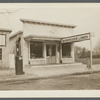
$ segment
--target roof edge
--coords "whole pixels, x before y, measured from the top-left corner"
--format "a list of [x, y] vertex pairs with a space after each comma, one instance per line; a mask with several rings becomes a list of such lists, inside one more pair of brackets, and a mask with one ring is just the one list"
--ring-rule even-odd
[[77, 26], [75, 25], [68, 25], [61, 23], [49, 22], [36, 20], [27, 19], [21, 18], [20, 20], [23, 22], [33, 23], [36, 24], [40, 24], [53, 26], [64, 27], [75, 28]]
[[42, 40], [40, 39], [45, 40], [54, 40], [57, 41], [55, 40], [59, 41], [62, 39], [55, 37], [49, 37], [51, 38], [42, 36], [31, 35], [27, 35], [29, 36], [26, 36], [23, 38], [27, 40], [30, 39], [28, 40], [33, 39], [37, 39]]
[[34, 35], [30, 34], [31, 35], [24, 36], [25, 39], [30, 37], [39, 38], [51, 38], [56, 39], [60, 39], [62, 38], [51, 36], [47, 37], [49, 36], [38, 35]]
[[12, 29], [0, 28], [0, 31], [11, 32], [12, 32]]
[[10, 36], [10, 39], [17, 35], [21, 33], [24, 33], [22, 32], [24, 31], [20, 30]]

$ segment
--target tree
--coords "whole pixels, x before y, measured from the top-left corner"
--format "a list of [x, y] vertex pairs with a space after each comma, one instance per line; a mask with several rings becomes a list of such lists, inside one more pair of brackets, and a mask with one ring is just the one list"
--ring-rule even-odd
[[80, 57], [80, 55], [82, 51], [82, 48], [78, 46], [75, 46], [74, 48], [75, 60], [76, 62]]
[[84, 58], [85, 57], [85, 53], [86, 51], [85, 47], [84, 47], [81, 53], [81, 57]]
[[96, 45], [93, 50], [94, 51], [94, 55], [100, 55], [100, 39], [99, 39]]

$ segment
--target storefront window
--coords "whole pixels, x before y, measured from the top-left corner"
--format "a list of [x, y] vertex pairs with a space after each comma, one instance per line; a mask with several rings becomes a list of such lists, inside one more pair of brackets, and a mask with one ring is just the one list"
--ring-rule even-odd
[[2, 49], [0, 47], [0, 60], [2, 60]]
[[43, 43], [41, 42], [36, 42], [30, 41], [30, 59], [41, 58], [43, 58]]
[[70, 58], [71, 56], [71, 43], [63, 43], [62, 46], [62, 57], [65, 58]]

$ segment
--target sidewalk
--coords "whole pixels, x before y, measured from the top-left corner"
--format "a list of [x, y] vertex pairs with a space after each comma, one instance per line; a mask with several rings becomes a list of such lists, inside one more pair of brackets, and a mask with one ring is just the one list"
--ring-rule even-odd
[[99, 72], [100, 70], [100, 65], [93, 65], [91, 70], [90, 68], [90, 70], [86, 68], [86, 65], [79, 64], [73, 65], [75, 64], [70, 65], [72, 64], [69, 65], [67, 64], [63, 64], [58, 66], [56, 65], [57, 66], [52, 65], [38, 66], [25, 67], [24, 70], [25, 74], [23, 75], [15, 75], [15, 73], [14, 69], [5, 70], [1, 70], [0, 73], [0, 83], [3, 82], [10, 82], [8, 81], [12, 82], [21, 81], [31, 80], [35, 79], [34, 80], [43, 78], [43, 79], [52, 77], [56, 77], [65, 75], [69, 75], [82, 74], [88, 73]]

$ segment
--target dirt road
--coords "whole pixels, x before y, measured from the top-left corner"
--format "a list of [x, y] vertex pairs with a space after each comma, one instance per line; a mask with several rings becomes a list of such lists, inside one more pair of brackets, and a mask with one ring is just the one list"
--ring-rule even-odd
[[55, 78], [44, 79], [34, 80], [27, 81], [23, 82], [14, 82], [0, 83], [0, 90], [90, 90], [95, 89], [99, 90], [100, 88], [100, 73], [93, 73], [93, 74], [77, 75], [67, 76], [63, 76]]

